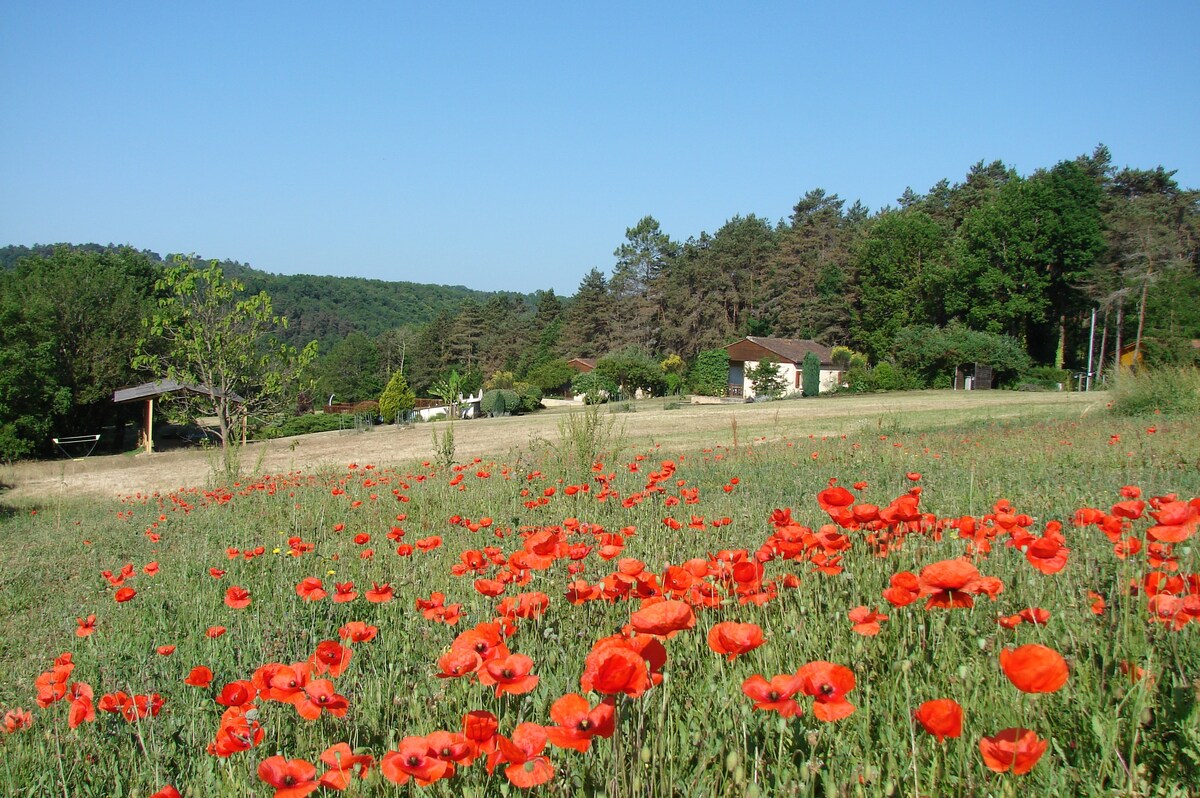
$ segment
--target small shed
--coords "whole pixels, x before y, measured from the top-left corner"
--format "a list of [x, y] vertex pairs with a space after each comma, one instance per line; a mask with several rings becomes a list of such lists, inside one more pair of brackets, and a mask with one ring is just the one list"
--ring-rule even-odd
[[749, 336], [724, 347], [729, 355], [729, 373], [727, 395], [753, 398], [755, 390], [745, 375], [763, 360], [769, 360], [778, 364], [780, 372], [787, 386], [786, 393], [796, 393], [802, 390], [802, 361], [809, 352], [815, 353], [820, 362], [820, 392], [834, 390], [838, 383], [840, 372], [831, 361], [832, 348], [810, 339], [795, 339]]
[[[113, 402], [117, 404], [145, 400], [146, 404], [144, 445], [146, 453], [153, 452], [153, 423], [155, 398], [177, 393], [189, 393], [212, 397], [223, 394], [207, 386], [182, 383], [173, 379], [164, 379], [118, 390], [113, 393]], [[244, 398], [232, 393], [228, 397], [239, 404], [244, 403]]]
[[579, 373], [589, 373], [595, 369], [596, 363], [596, 359], [590, 358], [577, 357], [567, 361], [567, 365]]

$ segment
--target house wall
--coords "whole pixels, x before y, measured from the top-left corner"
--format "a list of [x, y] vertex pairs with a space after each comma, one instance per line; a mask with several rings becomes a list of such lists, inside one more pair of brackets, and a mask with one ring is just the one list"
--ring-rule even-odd
[[[802, 367], [797, 364], [788, 362], [777, 363], [779, 372], [783, 378], [786, 386], [785, 395], [798, 393], [802, 392]], [[838, 386], [840, 371], [823, 367], [820, 371], [819, 390], [822, 393], [830, 392]], [[742, 369], [743, 389], [743, 396], [750, 398], [755, 396], [751, 382], [745, 375], [758, 366], [758, 361], [745, 361]], [[731, 363], [731, 367], [736, 364]]]

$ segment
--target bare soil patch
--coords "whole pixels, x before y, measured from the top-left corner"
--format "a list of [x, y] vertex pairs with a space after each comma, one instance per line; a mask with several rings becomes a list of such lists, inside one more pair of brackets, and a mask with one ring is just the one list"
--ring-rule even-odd
[[[747, 444], [757, 441], [850, 433], [865, 429], [924, 428], [1025, 417], [1081, 415], [1104, 406], [1105, 394], [926, 391], [748, 404], [688, 405], [669, 410], [663, 398], [633, 403], [636, 412], [614, 412], [615, 428], [627, 445], [642, 446], [656, 442], [684, 449], [718, 445]], [[5, 499], [31, 502], [52, 493], [116, 497], [211, 484], [218, 453], [197, 448], [161, 453], [94, 456], [87, 459], [21, 463], [3, 470], [0, 481], [9, 487]], [[370, 432], [329, 432], [248, 444], [240, 453], [243, 473], [269, 474], [312, 471], [327, 465], [342, 467], [351, 462], [397, 465], [428, 460], [433, 456], [432, 432], [445, 430], [445, 421], [406, 428], [378, 427]], [[558, 423], [564, 413], [579, 411], [559, 407], [525, 416], [456, 422], [454, 428], [458, 459], [514, 457], [540, 440], [558, 444]]]

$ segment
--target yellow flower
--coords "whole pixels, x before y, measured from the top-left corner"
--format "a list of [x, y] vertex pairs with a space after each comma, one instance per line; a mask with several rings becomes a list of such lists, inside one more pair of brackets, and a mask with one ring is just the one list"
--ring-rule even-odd
[[278, 554], [282, 551], [279, 547], [275, 547], [272, 551], [273, 554]]

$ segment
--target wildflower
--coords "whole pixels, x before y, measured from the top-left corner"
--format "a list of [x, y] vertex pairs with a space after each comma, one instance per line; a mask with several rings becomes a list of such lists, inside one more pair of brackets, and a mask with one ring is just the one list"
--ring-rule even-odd
[[1008, 728], [999, 732], [994, 736], [981, 738], [979, 745], [985, 766], [996, 772], [1001, 773], [1011, 770], [1015, 775], [1022, 775], [1030, 771], [1037, 763], [1048, 747], [1048, 741], [1039, 739], [1034, 731], [1022, 728]]
[[722, 622], [715, 625], [710, 629], [707, 640], [709, 647], [716, 653], [727, 656], [728, 661], [732, 661], [737, 657], [761, 646], [764, 642], [762, 629], [757, 624], [749, 623]]
[[1047, 693], [1056, 692], [1066, 683], [1069, 672], [1066, 662], [1060, 654], [1052, 649], [1038, 644], [1027, 644], [1014, 649], [1003, 649], [999, 654], [1000, 665], [1007, 678], [1020, 690], [1027, 693]]
[[275, 798], [303, 798], [320, 788], [320, 784], [316, 779], [316, 769], [314, 765], [302, 759], [288, 760], [278, 755], [267, 758], [260, 763], [258, 770], [259, 777], [262, 781], [275, 788]]
[[800, 681], [794, 673], [773, 676], [769, 682], [760, 675], [754, 675], [745, 680], [742, 685], [742, 692], [754, 701], [754, 709], [777, 712], [786, 719], [803, 713], [800, 706], [792, 697], [800, 688]]
[[934, 736], [940, 744], [948, 737], [956, 738], [962, 735], [963, 715], [963, 709], [957, 702], [951, 699], [936, 699], [922, 703], [914, 712], [913, 716], [927, 733]]
[[856, 682], [854, 672], [844, 666], [824, 661], [815, 661], [802, 666], [795, 674], [801, 692], [815, 698], [813, 713], [819, 720], [830, 722], [847, 717], [857, 709], [843, 697], [855, 688]]

